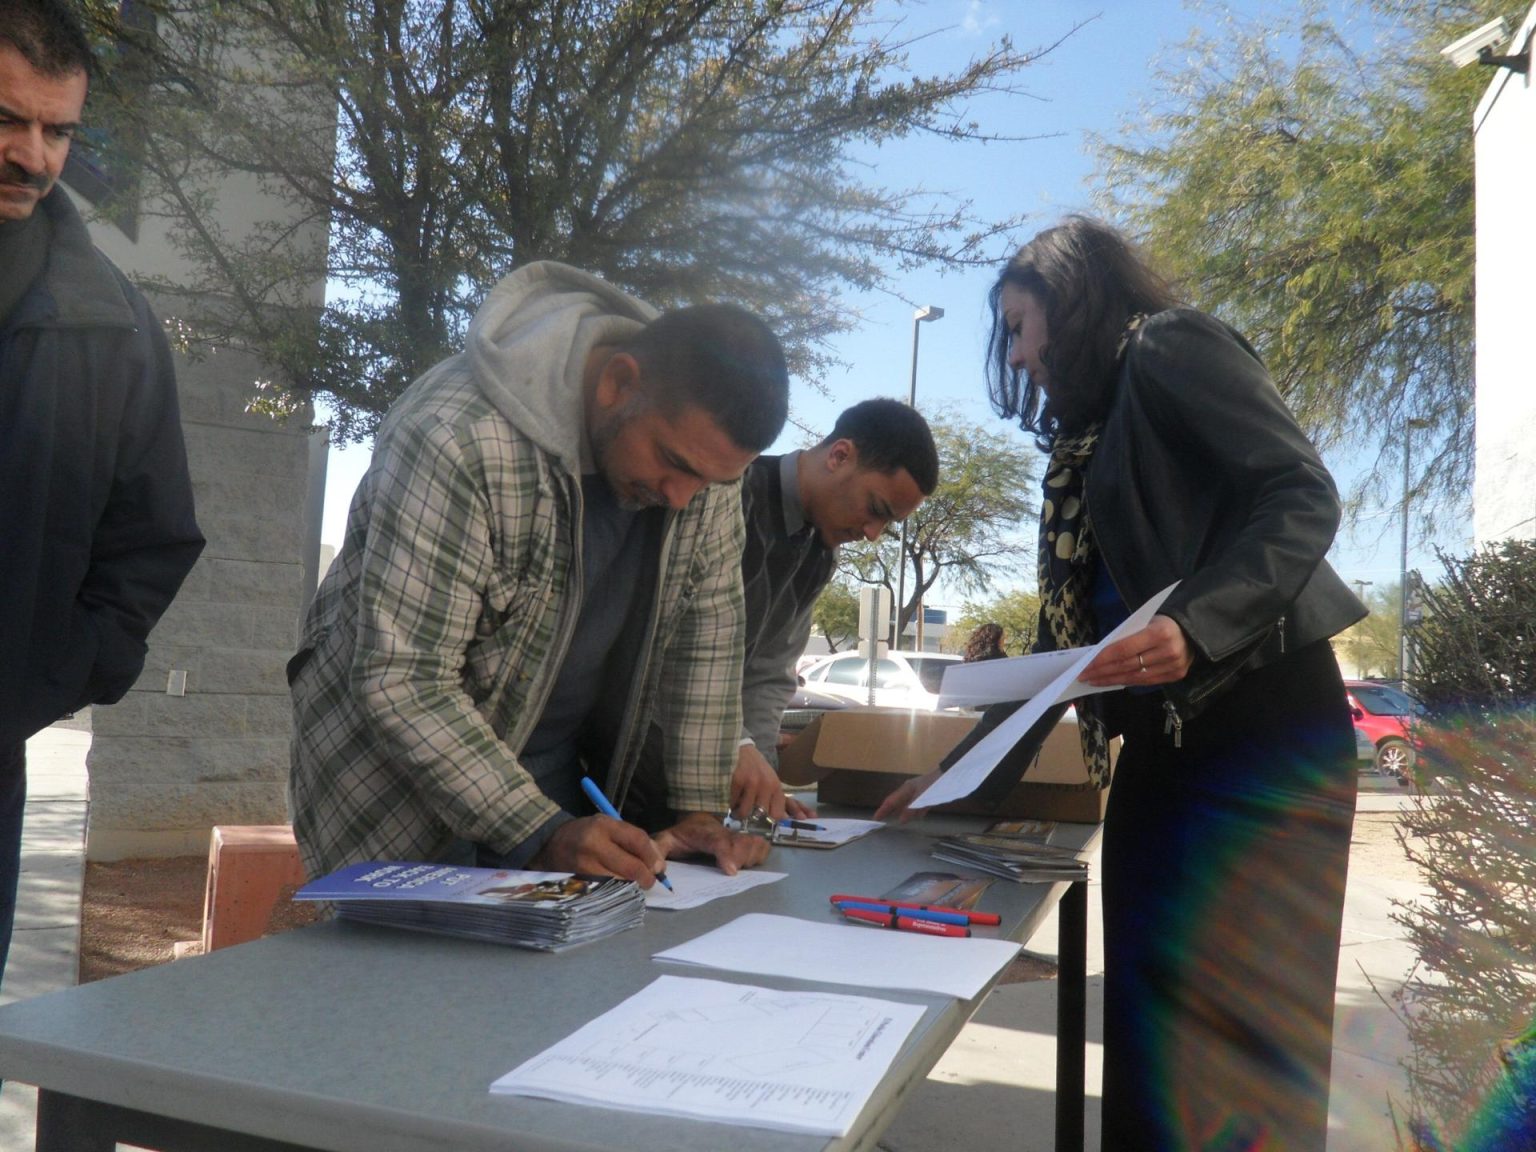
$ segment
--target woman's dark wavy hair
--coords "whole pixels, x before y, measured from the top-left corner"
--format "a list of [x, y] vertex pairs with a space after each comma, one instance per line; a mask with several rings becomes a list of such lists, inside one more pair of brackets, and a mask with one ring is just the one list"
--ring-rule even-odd
[[[1033, 237], [1004, 267], [988, 296], [992, 317], [987, 366], [988, 394], [995, 412], [1034, 433], [1043, 449], [1060, 433], [1073, 434], [1107, 414], [1116, 385], [1118, 343], [1128, 321], [1137, 313], [1153, 314], [1180, 303], [1169, 284], [1145, 263], [1130, 241], [1110, 225], [1086, 216], [1073, 216]], [[1053, 400], [1046, 397], [1038, 384], [1008, 365], [1009, 338], [1000, 300], [1004, 287], [1010, 284], [1039, 298], [1045, 310], [1048, 341], [1040, 356], [1052, 379], [1062, 384]]]
[[1004, 630], [1000, 624], [988, 621], [978, 625], [971, 633], [964, 648], [963, 659], [966, 663], [999, 658], [1004, 658], [1007, 654], [1002, 645]]

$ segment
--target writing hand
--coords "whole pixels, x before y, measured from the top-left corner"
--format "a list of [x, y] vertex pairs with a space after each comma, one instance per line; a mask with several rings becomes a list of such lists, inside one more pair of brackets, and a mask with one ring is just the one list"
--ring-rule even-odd
[[665, 856], [656, 842], [637, 826], [602, 815], [596, 815], [566, 822], [558, 827], [540, 851], [529, 861], [531, 869], [615, 876], [633, 881], [648, 890], [656, 881], [656, 874], [665, 869]]

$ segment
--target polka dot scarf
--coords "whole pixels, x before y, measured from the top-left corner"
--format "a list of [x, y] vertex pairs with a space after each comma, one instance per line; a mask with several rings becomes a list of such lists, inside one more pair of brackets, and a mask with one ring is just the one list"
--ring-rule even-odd
[[[1041, 511], [1038, 578], [1044, 618], [1056, 650], [1092, 645], [1098, 639], [1092, 608], [1092, 591], [1098, 551], [1086, 503], [1084, 477], [1103, 426], [1096, 423], [1075, 436], [1055, 438], [1044, 481]], [[1093, 696], [1076, 700], [1079, 733], [1089, 780], [1096, 787], [1106, 787], [1110, 778], [1107, 732]]]
[[[1038, 580], [1044, 617], [1056, 650], [1092, 645], [1098, 638], [1092, 607], [1093, 584], [1099, 558], [1086, 499], [1085, 475], [1104, 425], [1096, 422], [1075, 436], [1054, 438], [1044, 481], [1041, 512]], [[1110, 779], [1108, 736], [1100, 708], [1100, 697], [1090, 696], [1076, 700], [1079, 733], [1088, 777], [1094, 787], [1106, 787]], [[1140, 313], [1131, 316], [1118, 341], [1116, 362], [1123, 363], [1128, 347], [1147, 317]]]

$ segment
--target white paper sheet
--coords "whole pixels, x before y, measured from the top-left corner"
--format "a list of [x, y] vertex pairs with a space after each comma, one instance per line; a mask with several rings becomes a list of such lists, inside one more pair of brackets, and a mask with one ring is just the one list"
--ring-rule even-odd
[[826, 923], [752, 912], [699, 937], [655, 955], [654, 959], [731, 971], [873, 988], [934, 992], [966, 1000], [976, 995], [1018, 953], [1020, 945], [1002, 939], [936, 937], [872, 926]]
[[849, 818], [832, 818], [816, 816], [801, 822], [817, 825], [817, 829], [810, 830], [780, 827], [774, 841], [776, 847], [805, 847], [826, 849], [837, 847], [884, 828], [884, 822]]
[[1154, 595], [1100, 642], [1090, 647], [1067, 650], [1077, 655], [1054, 679], [974, 746], [912, 802], [912, 808], [925, 808], [966, 797], [982, 784], [999, 761], [1050, 707], [1070, 698], [1080, 674], [1103, 648], [1145, 627], [1170, 593], [1178, 586], [1176, 582]]
[[846, 1135], [923, 1012], [922, 1006], [833, 993], [776, 990], [703, 979], [662, 976], [646, 988], [493, 1083], [489, 1091], [778, 1130], [834, 1136]]
[[[936, 708], [980, 707], [995, 703], [1030, 699], [1048, 686], [1079, 657], [1083, 649], [1064, 650], [966, 663], [951, 663], [945, 668]], [[1058, 700], [1063, 702], [1085, 695], [1113, 690], [1074, 682]]]
[[647, 909], [680, 910], [697, 907], [719, 898], [732, 896], [757, 886], [778, 881], [785, 877], [785, 873], [744, 868], [734, 876], [727, 876], [715, 866], [669, 861], [665, 872], [673, 887], [671, 892], [658, 883], [643, 893]]

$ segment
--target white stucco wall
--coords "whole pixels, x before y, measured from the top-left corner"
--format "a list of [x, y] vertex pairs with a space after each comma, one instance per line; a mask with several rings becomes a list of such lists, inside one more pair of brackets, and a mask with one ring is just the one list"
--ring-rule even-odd
[[[1476, 466], [1474, 486], [1474, 529], [1476, 545], [1509, 538], [1536, 539], [1536, 337], [1536, 214], [1530, 205], [1536, 196], [1536, 78], [1500, 68], [1475, 113], [1476, 239]], [[1524, 46], [1536, 22], [1536, 10], [1531, 9], [1512, 43]]]

